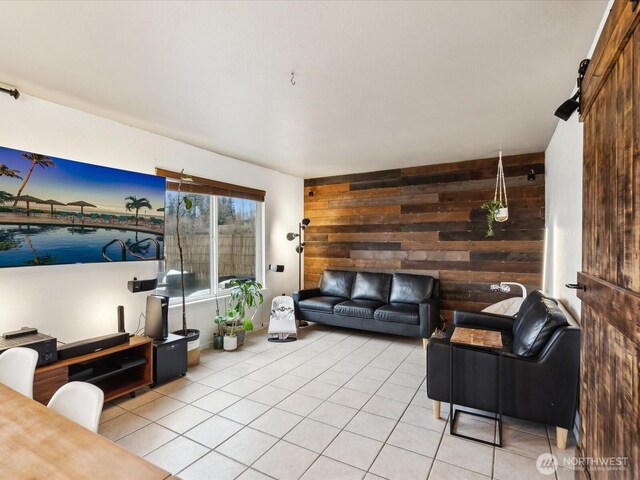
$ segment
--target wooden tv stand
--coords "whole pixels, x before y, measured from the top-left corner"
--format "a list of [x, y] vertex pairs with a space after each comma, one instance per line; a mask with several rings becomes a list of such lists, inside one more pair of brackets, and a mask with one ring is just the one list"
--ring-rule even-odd
[[66, 383], [73, 381], [85, 381], [96, 385], [104, 391], [105, 402], [133, 392], [137, 389], [152, 384], [153, 358], [152, 340], [146, 337], [134, 336], [126, 343], [96, 352], [72, 358], [58, 361], [48, 365], [37, 368], [35, 373], [33, 393], [34, 399], [43, 404], [47, 404], [55, 392]]

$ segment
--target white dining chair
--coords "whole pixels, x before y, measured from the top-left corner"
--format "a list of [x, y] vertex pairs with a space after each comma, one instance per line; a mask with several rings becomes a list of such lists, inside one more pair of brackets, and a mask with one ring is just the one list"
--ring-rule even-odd
[[33, 398], [33, 385], [35, 370], [38, 359], [38, 353], [33, 349], [21, 347], [15, 347], [7, 350], [0, 355], [0, 383], [5, 385], [27, 397]]
[[102, 390], [94, 385], [84, 382], [75, 381], [67, 383], [57, 390], [49, 402], [48, 407], [71, 420], [88, 429], [97, 433], [104, 400], [104, 394]]

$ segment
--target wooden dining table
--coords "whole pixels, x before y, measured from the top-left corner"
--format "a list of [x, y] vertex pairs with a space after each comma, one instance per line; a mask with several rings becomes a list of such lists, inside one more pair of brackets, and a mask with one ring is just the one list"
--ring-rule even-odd
[[43, 405], [0, 384], [0, 478], [16, 480], [21, 479], [39, 480], [86, 479], [114, 479], [157, 480], [170, 478], [171, 474], [144, 460], [105, 438], [84, 428]]

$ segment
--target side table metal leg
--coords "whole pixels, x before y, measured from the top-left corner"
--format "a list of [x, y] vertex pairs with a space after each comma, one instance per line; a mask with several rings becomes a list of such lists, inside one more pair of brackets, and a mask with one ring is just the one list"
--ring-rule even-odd
[[453, 423], [454, 423], [453, 400], [453, 344], [450, 343], [449, 346], [449, 426], [450, 434], [453, 434], [454, 430]]

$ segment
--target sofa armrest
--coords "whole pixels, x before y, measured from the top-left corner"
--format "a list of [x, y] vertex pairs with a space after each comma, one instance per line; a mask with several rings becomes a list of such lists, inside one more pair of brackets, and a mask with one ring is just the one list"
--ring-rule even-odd
[[491, 314], [480, 312], [475, 312], [461, 311], [455, 310], [453, 320], [455, 326], [496, 330], [507, 331], [511, 331], [512, 330], [515, 319], [514, 317], [495, 314]]
[[294, 313], [296, 318], [300, 318], [299, 302], [303, 300], [317, 296], [320, 296], [320, 288], [314, 288], [312, 289], [306, 289], [298, 291], [293, 292], [292, 297], [294, 301]]
[[314, 288], [312, 289], [306, 289], [294, 292], [293, 292], [292, 296], [296, 305], [297, 305], [299, 301], [318, 296], [320, 296], [320, 288]]
[[435, 330], [441, 326], [439, 307], [439, 297], [432, 296], [428, 299], [424, 300], [418, 305], [419, 309], [420, 326], [421, 336], [423, 338], [429, 338], [433, 332]]

